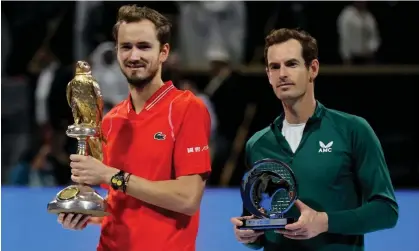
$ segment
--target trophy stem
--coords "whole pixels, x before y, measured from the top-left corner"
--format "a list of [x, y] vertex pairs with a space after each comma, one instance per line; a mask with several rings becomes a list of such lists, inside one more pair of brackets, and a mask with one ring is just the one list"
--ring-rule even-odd
[[[88, 156], [87, 143], [87, 137], [81, 137], [77, 138], [78, 141], [78, 145], [77, 154], [85, 156]], [[85, 186], [85, 184], [74, 182], [79, 185]]]
[[87, 146], [87, 138], [83, 138], [85, 137], [81, 138], [78, 138], [78, 145], [77, 154], [81, 155], [86, 156], [88, 155]]

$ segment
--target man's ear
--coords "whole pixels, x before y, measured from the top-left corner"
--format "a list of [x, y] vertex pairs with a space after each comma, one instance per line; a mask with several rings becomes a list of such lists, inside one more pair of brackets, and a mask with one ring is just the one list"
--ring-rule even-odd
[[159, 58], [161, 63], [167, 62], [166, 61], [168, 58], [170, 50], [170, 45], [167, 43], [165, 44], [161, 47], [160, 54], [160, 58]]
[[319, 61], [317, 59], [313, 59], [309, 67], [310, 81], [311, 82], [313, 82], [317, 76], [319, 72]]

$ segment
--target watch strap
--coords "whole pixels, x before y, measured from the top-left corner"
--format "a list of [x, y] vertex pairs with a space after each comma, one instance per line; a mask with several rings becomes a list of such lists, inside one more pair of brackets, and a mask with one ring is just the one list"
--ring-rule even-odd
[[126, 193], [126, 188], [127, 190], [129, 180], [131, 175], [131, 173], [128, 173], [125, 179], [123, 189], [123, 193]]

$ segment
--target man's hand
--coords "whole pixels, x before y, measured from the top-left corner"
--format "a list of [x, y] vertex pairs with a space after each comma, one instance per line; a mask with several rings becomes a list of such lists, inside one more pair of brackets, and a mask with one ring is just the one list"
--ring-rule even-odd
[[89, 224], [101, 224], [102, 218], [103, 217], [92, 217], [87, 215], [77, 214], [71, 214], [60, 213], [57, 220], [65, 229], [78, 230], [82, 230]]
[[298, 199], [295, 204], [299, 210], [300, 210], [301, 214], [297, 222], [290, 224], [286, 225], [285, 229], [276, 231], [282, 234], [287, 238], [299, 240], [308, 239], [312, 238], [324, 232], [327, 232], [328, 228], [328, 218], [326, 213], [322, 212], [318, 212], [309, 207]]
[[75, 182], [83, 184], [93, 185], [97, 185], [107, 183], [113, 175], [115, 175], [118, 171], [117, 169], [109, 167], [105, 165], [100, 161], [90, 156], [86, 156], [74, 154], [70, 156], [71, 163], [70, 164], [72, 174], [71, 179]]
[[84, 229], [87, 225], [91, 217], [86, 215], [78, 214], [68, 214], [60, 213], [57, 220], [61, 225], [62, 223], [63, 228], [74, 230], [80, 230]]
[[250, 219], [254, 217], [252, 216], [246, 216], [244, 217], [240, 217], [232, 218], [231, 221], [234, 226], [235, 227], [233, 227], [236, 238], [239, 242], [245, 244], [255, 242], [259, 237], [260, 236], [264, 234], [264, 232], [263, 231], [257, 232], [253, 230], [241, 230], [237, 227], [243, 225], [243, 222], [240, 220], [246, 219]]

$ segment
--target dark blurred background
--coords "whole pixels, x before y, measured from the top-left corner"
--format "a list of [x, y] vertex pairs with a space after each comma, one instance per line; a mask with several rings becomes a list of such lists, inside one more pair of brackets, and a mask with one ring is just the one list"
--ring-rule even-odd
[[[249, 249], [235, 241], [229, 218], [241, 214], [242, 206], [238, 186], [245, 170], [243, 151], [246, 140], [257, 131], [269, 125], [282, 111], [281, 103], [274, 95], [264, 71], [263, 58], [264, 37], [271, 29], [284, 27], [305, 29], [318, 40], [320, 59], [320, 74], [315, 83], [316, 97], [326, 106], [364, 117], [372, 125], [382, 144], [400, 207], [400, 217], [396, 228], [366, 235], [366, 250], [379, 251], [419, 251], [419, 222], [418, 99], [419, 73], [418, 2], [387, 1], [383, 2], [286, 2], [282, 1], [262, 2], [182, 2], [140, 1], [16, 2], [2, 1], [1, 6], [1, 106], [1, 166], [2, 249], [10, 251], [35, 250], [52, 251], [95, 250], [100, 228], [91, 226], [81, 232], [64, 230], [56, 221], [56, 216], [46, 213], [46, 205], [62, 187], [70, 184], [69, 154], [76, 152], [76, 142], [65, 135], [66, 127], [74, 122], [65, 97], [66, 84], [74, 77], [74, 68], [76, 60], [87, 60], [92, 64], [93, 74], [100, 84], [106, 105], [105, 112], [128, 96], [128, 88], [115, 57], [112, 29], [119, 6], [129, 3], [153, 8], [167, 15], [173, 22], [172, 52], [164, 68], [164, 80], [173, 80], [178, 88], [191, 90], [206, 103], [212, 117], [212, 130], [211, 147], [213, 173], [201, 204], [201, 223], [197, 240], [197, 251], [244, 251]], [[103, 196], [107, 192], [102, 189], [96, 188]]]
[[243, 174], [243, 149], [245, 142], [252, 134], [266, 126], [282, 111], [281, 104], [270, 89], [263, 65], [264, 36], [272, 29], [284, 27], [305, 29], [318, 40], [320, 57], [320, 75], [316, 82], [316, 97], [328, 107], [359, 115], [367, 119], [381, 140], [394, 184], [398, 188], [419, 187], [418, 130], [419, 39], [416, 31], [419, 24], [418, 2], [318, 2], [153, 2], [63, 1], [59, 2], [2, 2], [2, 84], [1, 88], [2, 96], [2, 184], [29, 186], [61, 186], [70, 183], [70, 170], [68, 166], [68, 155], [76, 151], [76, 142], [65, 136], [65, 129], [73, 120], [65, 98], [65, 87], [74, 75], [74, 63], [78, 60], [87, 60], [93, 65], [93, 73], [99, 82], [103, 91], [107, 111], [127, 96], [127, 85], [115, 59], [112, 29], [119, 6], [127, 3], [148, 6], [168, 15], [173, 22], [172, 49], [170, 58], [164, 67], [164, 80], [172, 79], [177, 87], [192, 90], [206, 102], [213, 118], [213, 132], [211, 145], [213, 160], [213, 173], [210, 186], [237, 186]]

